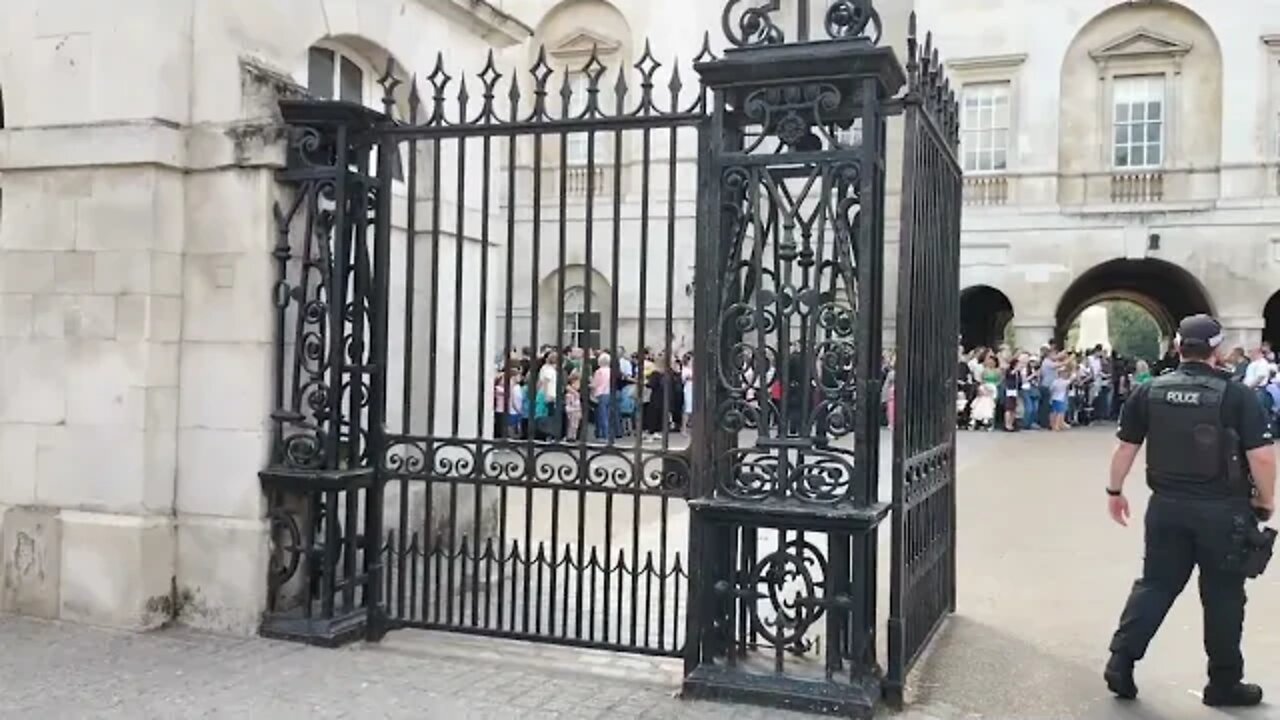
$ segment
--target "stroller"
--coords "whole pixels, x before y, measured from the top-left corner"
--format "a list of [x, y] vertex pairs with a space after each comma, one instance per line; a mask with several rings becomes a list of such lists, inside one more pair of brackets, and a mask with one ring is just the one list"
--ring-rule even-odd
[[1068, 424], [1074, 427], [1082, 427], [1091, 424], [1094, 420], [1094, 408], [1089, 396], [1089, 389], [1088, 384], [1080, 381], [1074, 381], [1071, 385], [1068, 397], [1068, 412], [1066, 420]]

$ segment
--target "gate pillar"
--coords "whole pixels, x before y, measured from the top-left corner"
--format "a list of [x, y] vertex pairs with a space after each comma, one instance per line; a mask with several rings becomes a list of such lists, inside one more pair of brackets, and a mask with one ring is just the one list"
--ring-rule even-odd
[[281, 102], [282, 117], [290, 129], [288, 166], [277, 176], [286, 197], [275, 207], [277, 279], [274, 294], [276, 322], [272, 456], [259, 477], [268, 502], [271, 542], [267, 608], [260, 631], [265, 636], [332, 647], [380, 632], [380, 494], [370, 450], [380, 437], [384, 359], [378, 353], [385, 315], [381, 263], [386, 254], [385, 207], [389, 178], [370, 174], [374, 148], [369, 131], [385, 116], [354, 104], [307, 100]]
[[[781, 26], [780, 1], [745, 9], [734, 0], [724, 10], [724, 28], [734, 49], [696, 67], [712, 97], [701, 157], [701, 220], [696, 285], [697, 360], [700, 412], [695, 432], [691, 534], [693, 569], [684, 694], [871, 717], [882, 693], [876, 651], [876, 531], [889, 509], [877, 498], [883, 301], [886, 121], [907, 78], [892, 49], [879, 46], [880, 20], [869, 0], [833, 2], [823, 16], [801, 2], [789, 14], [797, 20], [794, 33]], [[810, 27], [826, 29], [827, 38], [810, 41]]]

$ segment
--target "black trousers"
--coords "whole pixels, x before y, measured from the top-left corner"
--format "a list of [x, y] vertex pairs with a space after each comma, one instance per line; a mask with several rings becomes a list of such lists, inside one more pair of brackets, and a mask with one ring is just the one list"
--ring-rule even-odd
[[1142, 576], [1134, 585], [1110, 646], [1110, 651], [1140, 661], [1174, 602], [1186, 585], [1194, 567], [1199, 566], [1199, 589], [1204, 615], [1204, 645], [1208, 658], [1208, 675], [1212, 684], [1233, 685], [1243, 678], [1241, 643], [1246, 599], [1242, 566], [1246, 537], [1243, 530], [1252, 519], [1252, 512], [1246, 500], [1187, 500], [1156, 495], [1152, 497], [1145, 518], [1145, 556]]

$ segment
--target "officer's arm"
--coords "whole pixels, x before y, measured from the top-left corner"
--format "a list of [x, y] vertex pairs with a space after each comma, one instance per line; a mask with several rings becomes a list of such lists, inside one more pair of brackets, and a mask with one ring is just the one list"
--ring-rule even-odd
[[1124, 405], [1117, 437], [1119, 441], [1112, 457], [1110, 469], [1109, 488], [1114, 492], [1121, 491], [1138, 453], [1145, 440], [1148, 428], [1148, 386], [1142, 386], [1133, 392], [1129, 401]]
[[1257, 491], [1257, 498], [1263, 505], [1273, 505], [1275, 500], [1276, 472], [1276, 464], [1275, 451], [1271, 445], [1247, 450], [1246, 456]]
[[1125, 481], [1132, 468], [1141, 445], [1130, 443], [1121, 439], [1113, 453], [1110, 468], [1109, 489], [1115, 492], [1121, 492], [1124, 487]]
[[1259, 403], [1255, 402], [1252, 397], [1247, 395], [1239, 401], [1239, 435], [1257, 492], [1257, 500], [1266, 505], [1273, 505], [1275, 498], [1276, 470], [1276, 461], [1273, 441], [1268, 422]]

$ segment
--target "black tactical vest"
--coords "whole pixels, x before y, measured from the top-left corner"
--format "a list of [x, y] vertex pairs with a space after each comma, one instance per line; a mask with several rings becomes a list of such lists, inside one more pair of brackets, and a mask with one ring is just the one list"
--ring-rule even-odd
[[1232, 440], [1222, 420], [1222, 407], [1228, 384], [1226, 379], [1209, 375], [1193, 375], [1180, 370], [1152, 380], [1149, 392], [1149, 419], [1147, 459], [1147, 471], [1150, 484], [1156, 489], [1181, 490], [1198, 495], [1225, 495], [1231, 492], [1226, 464], [1229, 455], [1236, 455]]

